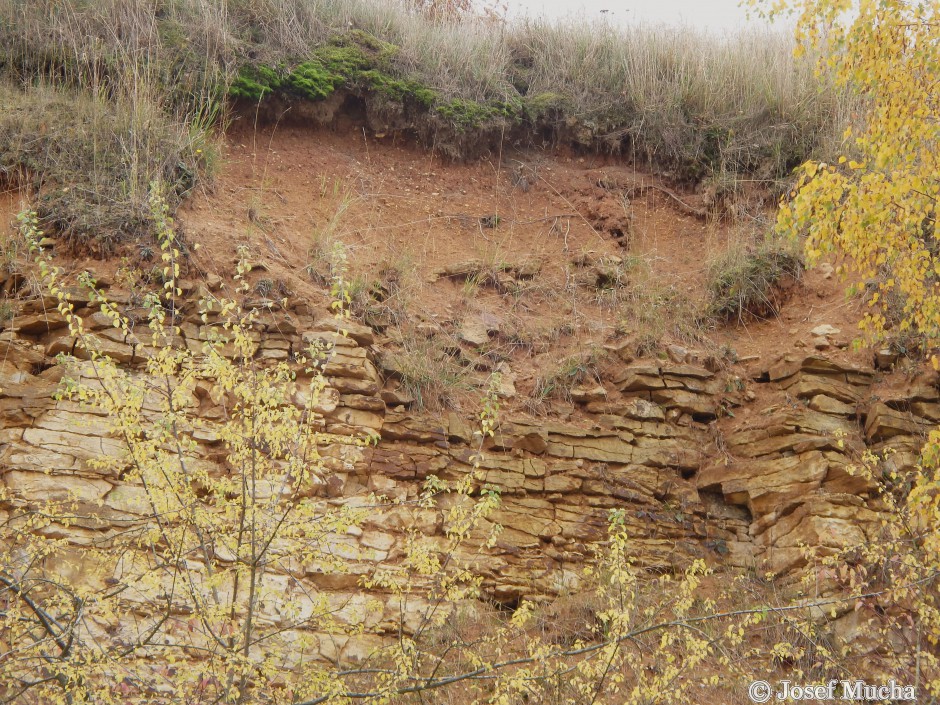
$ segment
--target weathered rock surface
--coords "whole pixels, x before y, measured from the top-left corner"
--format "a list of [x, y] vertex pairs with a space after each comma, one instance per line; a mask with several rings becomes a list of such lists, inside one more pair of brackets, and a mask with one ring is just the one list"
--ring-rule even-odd
[[[878, 520], [874, 485], [851, 468], [863, 450], [893, 450], [888, 462], [901, 471], [913, 466], [923, 431], [940, 420], [940, 397], [934, 375], [924, 375], [874, 399], [875, 372], [817, 356], [789, 356], [769, 363], [759, 378], [769, 391], [754, 408], [729, 418], [724, 412], [756, 398], [730, 393], [729, 376], [684, 361], [691, 356], [675, 353], [670, 362], [630, 362], [611, 371], [598, 383], [571, 390], [580, 415], [572, 422], [505, 416], [482, 448], [481, 481], [499, 486], [503, 504], [492, 519], [504, 529], [481, 565], [486, 593], [497, 601], [555, 594], [576, 587], [580, 570], [606, 536], [609, 510], [623, 510], [637, 564], [675, 570], [698, 556], [717, 566], [754, 566], [780, 573], [798, 570], [805, 562], [805, 546], [830, 551], [867, 538]], [[436, 418], [407, 410], [413, 399], [377, 371], [374, 333], [364, 325], [305, 313], [269, 313], [257, 335], [259, 361], [288, 361], [313, 345], [325, 350], [319, 362], [328, 386], [315, 396], [301, 370], [293, 402], [318, 411], [328, 432], [380, 439], [374, 447], [322, 449], [329, 476], [311, 486], [309, 502], [362, 502], [372, 493], [394, 500], [414, 500], [428, 476], [457, 480], [470, 470], [477, 450], [473, 419], [452, 413]], [[23, 317], [0, 338], [0, 483], [12, 497], [4, 511], [39, 497], [71, 501], [90, 518], [47, 530], [81, 547], [113, 529], [139, 521], [150, 511], [142, 487], [89, 465], [90, 459], [121, 454], [120, 442], [101, 433], [100, 418], [53, 397], [62, 373], [49, 356], [75, 352], [74, 341], [56, 318]], [[303, 579], [350, 605], [360, 600], [359, 578], [377, 564], [402, 560], [406, 532], [415, 531], [431, 545], [443, 541], [446, 506], [414, 509], [391, 503], [371, 512], [361, 531], [331, 538], [333, 550], [359, 566], [349, 576], [305, 566]], [[132, 369], [143, 361], [142, 342], [110, 329], [106, 317], [89, 317], [88, 324], [101, 350]], [[188, 406], [206, 420], [221, 418], [224, 409], [208, 384], [199, 383]], [[219, 438], [208, 431], [199, 435], [193, 463], [217, 473]], [[212, 333], [202, 322], [187, 320], [181, 327], [181, 342], [197, 350]], [[371, 621], [377, 632], [395, 620], [385, 595], [375, 590], [368, 595], [386, 606]], [[348, 655], [370, 648], [367, 634], [328, 647]], [[479, 344], [489, 331], [481, 324]]]
[[[871, 393], [875, 372], [816, 356], [787, 356], [770, 365], [762, 377], [773, 391], [771, 403], [744, 421], [732, 424], [724, 437], [726, 457], [708, 462], [695, 479], [700, 491], [719, 491], [726, 501], [747, 507], [751, 520], [748, 531], [757, 559], [775, 573], [785, 573], [806, 564], [806, 548], [837, 549], [864, 541], [877, 525], [876, 486], [858, 467], [862, 450], [883, 451], [886, 442], [895, 439], [909, 441], [931, 423], [913, 410], [913, 403], [933, 404], [937, 397], [935, 381], [923, 382], [900, 396], [906, 399], [916, 396], [921, 401], [908, 404], [909, 411], [898, 410], [899, 403], [881, 402]], [[932, 407], [916, 407], [923, 416], [932, 412]]]

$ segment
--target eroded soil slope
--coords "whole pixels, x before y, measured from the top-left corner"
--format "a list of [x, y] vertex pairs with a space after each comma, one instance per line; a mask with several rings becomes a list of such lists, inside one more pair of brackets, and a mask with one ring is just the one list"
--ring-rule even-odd
[[213, 186], [195, 196], [179, 216], [188, 238], [203, 245], [192, 272], [232, 273], [237, 245], [247, 245], [250, 258], [266, 268], [253, 274], [259, 295], [273, 299], [288, 291], [321, 301], [337, 242], [344, 244], [355, 314], [386, 335], [385, 347], [407, 367], [411, 358], [441, 357], [438, 367], [411, 370], [415, 376], [438, 376], [443, 388], [428, 406], [467, 404], [464, 391], [498, 366], [516, 383], [514, 404], [544, 411], [540, 381], [597, 363], [605, 347], [662, 356], [669, 342], [732, 360], [779, 353], [796, 345], [814, 346], [813, 328], [826, 323], [841, 331], [829, 339], [831, 353], [852, 357], [843, 347], [855, 337], [861, 303], [845, 298], [842, 285], [824, 270], [809, 271], [801, 283], [784, 282], [781, 313], [720, 326], [696, 320], [704, 301], [710, 265], [728, 248], [744, 249], [756, 231], [768, 231], [769, 199], [742, 198], [732, 219], [712, 193], [679, 192], [660, 177], [594, 156], [509, 152], [468, 164], [448, 163], [423, 150], [370, 137], [290, 126], [256, 128], [237, 123], [229, 136], [220, 172]]

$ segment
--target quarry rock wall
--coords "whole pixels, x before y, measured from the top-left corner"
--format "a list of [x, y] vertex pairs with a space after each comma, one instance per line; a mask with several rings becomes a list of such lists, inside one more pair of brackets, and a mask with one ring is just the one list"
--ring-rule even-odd
[[[482, 480], [500, 487], [501, 505], [490, 519], [503, 527], [494, 546], [476, 560], [487, 598], [511, 606], [523, 598], [545, 599], [578, 589], [583, 569], [606, 536], [609, 510], [622, 509], [637, 565], [678, 570], [697, 557], [716, 567], [748, 567], [797, 577], [806, 563], [804, 545], [829, 550], [866, 539], [877, 525], [879, 506], [874, 484], [851, 470], [863, 451], [889, 452], [886, 462], [900, 469], [913, 467], [925, 431], [940, 419], [940, 395], [934, 374], [910, 376], [885, 388], [879, 371], [847, 364], [819, 355], [791, 355], [750, 366], [749, 394], [738, 376], [709, 362], [621, 361], [609, 366], [597, 388], [575, 390], [571, 417], [565, 421], [502, 414], [494, 436], [483, 445]], [[343, 605], [351, 622], [366, 595], [382, 608], [369, 610], [368, 633], [324, 640], [320, 647], [350, 657], [367, 652], [376, 635], [394, 630], [400, 606], [379, 589], [365, 590], [359, 580], [375, 566], [402, 560], [406, 535], [414, 530], [432, 541], [444, 541], [444, 507], [407, 511], [394, 501], [415, 499], [428, 475], [455, 480], [471, 470], [477, 443], [474, 417], [453, 412], [421, 413], [400, 402], [382, 367], [374, 333], [363, 325], [347, 323], [348, 336], [338, 335], [330, 315], [299, 305], [288, 311], [263, 314], [258, 330], [258, 360], [285, 361], [316, 339], [334, 346], [324, 371], [329, 385], [318, 402], [328, 432], [378, 437], [376, 445], [323, 449], [329, 474], [308, 500], [329, 505], [380, 496], [388, 499], [355, 532], [333, 537], [336, 550], [356, 564], [350, 575], [308, 570], [300, 590], [285, 582], [285, 597], [326, 593]], [[143, 520], [148, 510], [140, 486], [90, 468], [89, 459], [121, 451], [119, 440], [103, 436], [94, 414], [54, 397], [63, 372], [53, 361], [58, 353], [80, 353], [51, 300], [27, 301], [0, 336], [0, 481], [10, 494], [0, 507], [0, 522], [9, 520], [39, 498], [75, 499], [75, 518], [66, 525], [51, 523], [42, 530], [74, 547], [76, 574], [80, 576], [82, 547], [100, 543]], [[105, 353], [131, 369], [142, 361], [146, 343], [111, 327], [108, 319], [85, 309], [87, 325]], [[181, 323], [181, 344], [200, 347], [210, 329], [192, 314]], [[193, 408], [207, 420], [224, 413], [208, 394], [193, 398]], [[196, 453], [201, 463], [215, 463], [217, 439], [204, 438]], [[75, 291], [79, 312], [91, 302]]]

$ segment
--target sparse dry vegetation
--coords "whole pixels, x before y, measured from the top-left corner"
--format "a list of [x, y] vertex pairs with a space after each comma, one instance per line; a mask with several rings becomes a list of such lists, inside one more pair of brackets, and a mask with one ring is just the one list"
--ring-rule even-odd
[[733, 243], [711, 263], [709, 275], [709, 294], [708, 313], [716, 318], [729, 321], [741, 321], [747, 318], [764, 318], [778, 314], [786, 295], [784, 288], [787, 284], [799, 279], [803, 270], [803, 261], [799, 243], [770, 234], [765, 230], [738, 240]]
[[459, 344], [452, 340], [449, 344], [443, 336], [427, 337], [407, 329], [401, 337], [398, 349], [387, 352], [383, 360], [383, 366], [390, 377], [397, 379], [405, 393], [414, 399], [417, 408], [436, 410], [451, 408], [458, 404], [458, 395], [470, 389], [469, 370], [461, 364]]
[[676, 282], [661, 280], [652, 274], [645, 262], [641, 261], [632, 269], [633, 275], [628, 283], [619, 290], [620, 302], [618, 332], [629, 344], [632, 354], [642, 357], [659, 355], [668, 342], [701, 346], [706, 340], [706, 335], [714, 323], [705, 310], [701, 301], [687, 291], [681, 289]]
[[572, 400], [571, 390], [578, 385], [592, 382], [597, 383], [600, 379], [599, 366], [604, 356], [604, 351], [597, 349], [589, 349], [582, 353], [567, 357], [536, 379], [532, 393], [526, 403], [528, 410], [537, 413], [544, 412], [549, 401], [553, 399], [565, 401], [570, 404]]
[[714, 174], [751, 174], [760, 179], [780, 179], [810, 154], [826, 149], [846, 102], [830, 89], [822, 90], [807, 61], [793, 60], [790, 39], [773, 33], [720, 37], [645, 27], [622, 29], [604, 24], [554, 25], [539, 21], [508, 25], [489, 18], [428, 16], [408, 5], [360, 0], [270, 0], [234, 2], [183, 0], [155, 5], [141, 0], [111, 0], [102, 3], [0, 1], [0, 40], [10, 50], [0, 62], [3, 96], [0, 111], [0, 171], [6, 180], [39, 188], [44, 197], [39, 213], [49, 224], [82, 238], [97, 237], [105, 243], [147, 231], [146, 193], [153, 179], [168, 184], [171, 202], [186, 193], [213, 163], [211, 132], [224, 118], [226, 100], [261, 102], [274, 98], [277, 111], [301, 100], [320, 100], [340, 90], [365, 99], [371, 125], [396, 124], [450, 157], [472, 156], [508, 138], [532, 144], [572, 144], [581, 148], [618, 153], [670, 169], [675, 178], [696, 181]]

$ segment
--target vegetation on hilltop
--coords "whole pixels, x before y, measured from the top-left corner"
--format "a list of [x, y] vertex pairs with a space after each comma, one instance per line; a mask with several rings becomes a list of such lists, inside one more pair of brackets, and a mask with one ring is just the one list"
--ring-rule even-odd
[[44, 195], [39, 216], [85, 241], [93, 237], [105, 242], [147, 230], [146, 189], [154, 179], [169, 184], [171, 207], [214, 162], [210, 131], [223, 120], [226, 102], [321, 100], [341, 89], [369, 99], [369, 109], [398, 117], [397, 125], [449, 157], [471, 156], [504, 140], [540, 146], [563, 143], [650, 161], [679, 179], [694, 181], [725, 174], [775, 180], [827, 145], [845, 102], [813, 76], [811, 62], [793, 60], [788, 37], [763, 33], [724, 37], [650, 27], [622, 29], [605, 24], [552, 25], [538, 20], [512, 26], [482, 17], [444, 17], [395, 3], [348, 0], [170, 1], [154, 3], [141, 0], [1, 2], [0, 41], [10, 50], [0, 60], [4, 97], [0, 111], [0, 172], [6, 180], [38, 187]]

